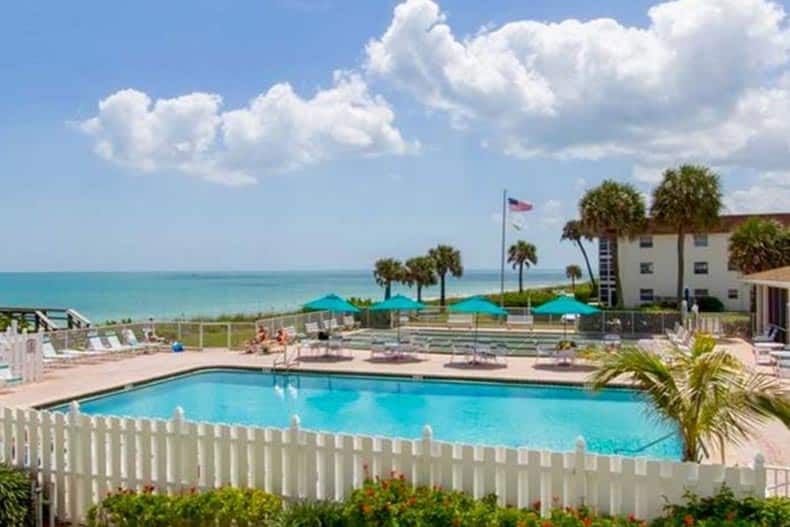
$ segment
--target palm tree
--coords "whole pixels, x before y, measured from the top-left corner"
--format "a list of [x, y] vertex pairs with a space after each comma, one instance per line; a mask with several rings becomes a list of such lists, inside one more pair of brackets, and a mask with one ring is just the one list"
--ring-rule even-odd
[[[645, 205], [643, 196], [630, 184], [607, 180], [600, 185], [587, 191], [579, 203], [581, 230], [591, 236], [602, 238], [610, 237], [616, 239], [623, 237], [631, 238], [643, 230], [645, 222]], [[623, 308], [625, 294], [622, 289], [621, 271], [615, 254], [613, 260], [615, 270], [617, 298], [617, 308]]]
[[569, 241], [576, 243], [584, 258], [592, 286], [593, 294], [597, 291], [597, 285], [595, 279], [587, 253], [583, 243], [582, 239], [587, 237], [583, 234], [581, 222], [578, 220], [570, 220], [564, 225], [561, 237], [561, 241]]
[[519, 288], [519, 293], [523, 293], [523, 271], [525, 267], [529, 267], [538, 263], [537, 250], [534, 244], [521, 240], [519, 240], [508, 248], [508, 263], [511, 263], [514, 269], [518, 268]]
[[403, 266], [399, 260], [391, 258], [380, 259], [375, 262], [373, 274], [377, 285], [381, 286], [385, 288], [385, 300], [391, 298], [391, 287], [392, 283], [402, 281], [404, 277], [404, 271]]
[[739, 226], [731, 236], [729, 244], [729, 255], [730, 263], [736, 267], [741, 273], [749, 274], [790, 265], [790, 230], [784, 227], [776, 221], [757, 218], [750, 218]]
[[572, 290], [575, 295], [575, 280], [582, 278], [582, 270], [580, 266], [573, 264], [566, 266], [566, 277], [571, 280], [572, 284]]
[[405, 263], [405, 281], [409, 286], [416, 285], [417, 289], [417, 301], [422, 302], [422, 288], [436, 284], [437, 280], [434, 262], [430, 256], [421, 256], [408, 259]]
[[673, 227], [677, 237], [677, 288], [676, 293], [678, 302], [682, 301], [684, 289], [684, 262], [685, 242], [687, 233], [705, 232], [719, 223], [719, 215], [723, 206], [720, 177], [705, 166], [683, 165], [677, 169], [668, 169], [664, 173], [662, 182], [654, 189], [651, 214], [656, 222]]
[[628, 346], [616, 351], [599, 352], [592, 357], [599, 363], [590, 380], [593, 390], [601, 390], [610, 382], [621, 376], [629, 377], [651, 402], [652, 410], [658, 417], [675, 424], [683, 442], [683, 461], [700, 462], [705, 456], [710, 457], [713, 447], [718, 447], [720, 455], [724, 457], [725, 442], [741, 442], [749, 439], [757, 425], [773, 418], [778, 419], [790, 428], [790, 397], [779, 379], [749, 370], [725, 348], [716, 348], [714, 338], [700, 335], [689, 354], [676, 349], [670, 352], [669, 360], [651, 352]]
[[460, 252], [451, 246], [439, 244], [436, 248], [429, 250], [429, 257], [433, 260], [436, 272], [439, 278], [440, 284], [440, 305], [445, 306], [445, 279], [448, 272], [455, 277], [461, 277], [463, 274], [463, 269]]

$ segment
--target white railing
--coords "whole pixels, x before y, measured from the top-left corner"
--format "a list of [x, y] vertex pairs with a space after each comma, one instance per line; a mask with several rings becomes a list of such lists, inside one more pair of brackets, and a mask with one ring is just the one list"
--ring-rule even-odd
[[766, 495], [770, 497], [786, 497], [790, 498], [790, 467], [786, 467], [769, 465], [766, 468]]
[[725, 484], [739, 496], [765, 496], [766, 472], [762, 456], [756, 457], [754, 467], [727, 467], [589, 454], [581, 437], [574, 452], [561, 453], [514, 448], [453, 444], [434, 440], [427, 425], [421, 439], [411, 440], [305, 431], [295, 416], [289, 429], [247, 427], [186, 421], [180, 408], [170, 420], [90, 416], [81, 413], [75, 401], [68, 414], [5, 407], [0, 414], [0, 461], [32, 472], [49, 490], [56, 516], [79, 523], [91, 505], [118, 488], [138, 489], [151, 484], [157, 492], [172, 494], [191, 489], [203, 490], [225, 485], [257, 488], [289, 498], [342, 500], [368, 477], [388, 477], [393, 469], [418, 485], [441, 485], [447, 489], [460, 490], [478, 498], [495, 492], [501, 504], [527, 508], [539, 501], [543, 514], [553, 507], [586, 505], [607, 514], [633, 514], [646, 520], [658, 516], [667, 502], [678, 503], [687, 489], [701, 496], [712, 496]]
[[[40, 334], [29, 334], [25, 332], [19, 334], [10, 328], [4, 333], [0, 333], [0, 365], [8, 365], [11, 374], [22, 383], [39, 382], [43, 376], [42, 338]], [[0, 384], [5, 382], [0, 378]]]

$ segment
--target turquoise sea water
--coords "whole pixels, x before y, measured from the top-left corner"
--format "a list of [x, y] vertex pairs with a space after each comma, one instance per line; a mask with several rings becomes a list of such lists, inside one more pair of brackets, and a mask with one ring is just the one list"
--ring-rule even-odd
[[[0, 273], [0, 306], [25, 306], [74, 308], [95, 322], [130, 317], [134, 319], [190, 317], [201, 315], [279, 311], [295, 308], [318, 296], [331, 292], [342, 295], [378, 299], [383, 297], [383, 290], [375, 284], [371, 271], [311, 271], [283, 272], [146, 272]], [[499, 272], [486, 270], [468, 270], [460, 280], [448, 279], [447, 295], [475, 294], [499, 291]], [[547, 285], [565, 282], [564, 271], [532, 270], [524, 275], [527, 285]], [[513, 274], [508, 271], [506, 288], [516, 289]], [[424, 291], [425, 297], [438, 296], [438, 287], [432, 287]], [[395, 287], [406, 294], [416, 295], [415, 290]]]
[[298, 415], [304, 429], [410, 438], [420, 438], [424, 424], [430, 424], [437, 439], [454, 442], [536, 448], [564, 451], [573, 450], [577, 436], [584, 436], [590, 451], [603, 454], [637, 455], [634, 450], [670, 433], [669, 438], [637, 454], [664, 459], [680, 459], [681, 445], [671, 426], [648, 417], [646, 403], [633, 391], [612, 389], [593, 394], [581, 388], [473, 382], [450, 382], [404, 378], [364, 377], [309, 374], [282, 374], [215, 370], [180, 377], [81, 402], [82, 411], [89, 414], [163, 418], [170, 418], [177, 406], [182, 406], [188, 420], [287, 428], [292, 415]]

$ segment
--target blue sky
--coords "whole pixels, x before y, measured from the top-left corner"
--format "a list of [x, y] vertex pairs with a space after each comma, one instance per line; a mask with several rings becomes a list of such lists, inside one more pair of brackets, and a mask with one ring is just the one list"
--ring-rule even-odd
[[608, 177], [631, 182], [647, 193], [661, 169], [682, 162], [710, 163], [723, 177], [730, 212], [790, 210], [790, 125], [785, 117], [790, 109], [790, 35], [783, 5], [762, 0], [601, 1], [439, 1], [261, 0], [248, 2], [18, 3], [5, 6], [0, 42], [4, 89], [0, 102], [0, 171], [3, 205], [0, 210], [6, 247], [0, 270], [292, 269], [367, 268], [377, 256], [410, 257], [442, 241], [461, 248], [467, 267], [497, 267], [499, 243], [498, 213], [503, 188], [535, 205], [524, 231], [508, 233], [536, 243], [544, 269], [582, 262], [573, 246], [558, 243], [562, 223], [575, 214], [575, 205], [582, 191]]

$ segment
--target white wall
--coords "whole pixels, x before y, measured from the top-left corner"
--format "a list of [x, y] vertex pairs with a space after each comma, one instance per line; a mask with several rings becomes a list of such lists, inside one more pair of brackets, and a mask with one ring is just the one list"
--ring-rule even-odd
[[[640, 289], [653, 289], [656, 297], [675, 297], [677, 285], [677, 237], [673, 235], [653, 235], [653, 248], [641, 248], [639, 238], [633, 240], [619, 239], [619, 262], [623, 284], [625, 303], [627, 307], [635, 307], [641, 304], [640, 297]], [[740, 273], [728, 270], [728, 258], [729, 233], [708, 234], [708, 247], [695, 247], [693, 235], [687, 235], [685, 243], [685, 273], [684, 284], [693, 295], [695, 289], [707, 289], [710, 295], [718, 298], [723, 302], [727, 310], [738, 311], [747, 311], [749, 306], [749, 286], [740, 281]], [[708, 262], [708, 275], [699, 275], [694, 273], [694, 262]], [[653, 262], [653, 275], [641, 274], [640, 267], [641, 262]], [[738, 299], [728, 299], [729, 289], [738, 289]]]

